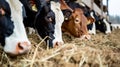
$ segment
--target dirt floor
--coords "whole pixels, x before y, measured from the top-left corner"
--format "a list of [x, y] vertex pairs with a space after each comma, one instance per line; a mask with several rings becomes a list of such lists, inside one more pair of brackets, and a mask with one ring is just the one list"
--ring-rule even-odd
[[80, 40], [79, 38], [75, 38], [71, 36], [64, 34], [63, 35], [63, 39], [65, 43], [64, 45], [58, 48], [49, 49], [42, 40], [40, 40], [36, 34], [29, 35], [29, 38], [33, 45], [32, 48], [27, 54], [15, 57], [11, 57], [5, 54], [1, 48], [0, 49], [0, 67], [120, 67], [120, 30], [113, 30], [111, 34], [107, 35], [103, 34], [104, 33], [97, 32], [97, 34], [96, 35], [92, 35], [92, 39], [88, 41], [89, 40]]

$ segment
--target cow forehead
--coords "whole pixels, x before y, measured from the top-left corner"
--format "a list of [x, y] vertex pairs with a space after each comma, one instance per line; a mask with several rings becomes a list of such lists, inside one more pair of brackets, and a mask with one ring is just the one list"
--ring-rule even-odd
[[78, 13], [73, 13], [72, 15], [73, 19], [77, 19], [81, 20], [82, 18], [82, 14], [77, 12]]
[[83, 13], [82, 9], [78, 8], [75, 8], [74, 12], [77, 13]]

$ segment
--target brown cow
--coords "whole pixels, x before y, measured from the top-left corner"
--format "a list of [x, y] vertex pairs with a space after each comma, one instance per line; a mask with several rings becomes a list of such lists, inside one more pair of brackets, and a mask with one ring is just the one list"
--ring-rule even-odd
[[88, 21], [86, 17], [84, 16], [83, 11], [79, 8], [75, 8], [75, 9], [72, 14], [69, 18], [69, 19], [64, 21], [62, 25], [62, 31], [64, 32], [68, 32], [72, 35], [76, 37], [81, 37], [83, 40], [85, 38], [90, 39], [90, 36], [88, 34], [87, 25]]

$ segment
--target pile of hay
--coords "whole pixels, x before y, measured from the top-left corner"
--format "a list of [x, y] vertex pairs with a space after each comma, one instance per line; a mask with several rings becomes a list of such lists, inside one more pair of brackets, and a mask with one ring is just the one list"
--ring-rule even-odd
[[3, 67], [120, 67], [120, 41], [119, 43], [120, 37], [120, 31], [118, 30], [114, 31], [113, 32], [113, 33], [109, 35], [105, 35], [101, 33], [100, 33], [96, 35], [92, 35], [92, 39], [90, 41], [84, 40], [80, 41], [80, 39], [78, 38], [74, 38], [74, 37], [63, 34], [63, 39], [65, 43], [65, 44], [57, 48], [50, 49], [46, 47], [44, 40], [40, 40], [36, 34], [29, 35], [29, 38], [32, 43], [32, 48], [27, 54], [15, 57], [10, 57], [3, 52], [1, 48], [0, 49], [0, 66]]

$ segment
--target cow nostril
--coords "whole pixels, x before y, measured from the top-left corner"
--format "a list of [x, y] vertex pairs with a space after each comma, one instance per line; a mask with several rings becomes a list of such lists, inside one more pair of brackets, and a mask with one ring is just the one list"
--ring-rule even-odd
[[25, 48], [22, 47], [20, 41], [18, 44], [19, 49], [23, 50]]

